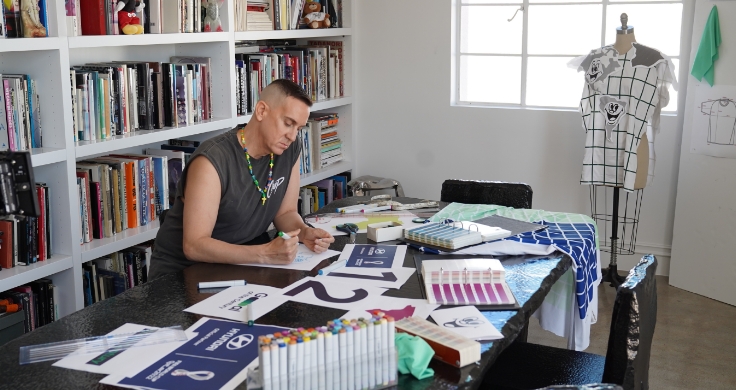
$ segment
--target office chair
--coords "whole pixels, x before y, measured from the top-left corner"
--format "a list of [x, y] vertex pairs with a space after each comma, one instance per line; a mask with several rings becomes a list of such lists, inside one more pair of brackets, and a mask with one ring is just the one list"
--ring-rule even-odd
[[532, 189], [528, 184], [520, 183], [489, 181], [457, 180], [452, 179], [443, 181], [440, 200], [444, 202], [455, 202], [469, 204], [492, 204], [516, 208], [528, 209], [532, 207], [532, 197], [533, 193]]
[[485, 376], [482, 389], [537, 389], [552, 385], [580, 385], [600, 382], [620, 385], [625, 389], [648, 390], [648, 374], [651, 346], [656, 322], [657, 308], [656, 282], [655, 277], [657, 262], [653, 255], [645, 255], [636, 267], [632, 269], [625, 281], [618, 289], [614, 306], [606, 356], [527, 343], [512, 343], [499, 357]]

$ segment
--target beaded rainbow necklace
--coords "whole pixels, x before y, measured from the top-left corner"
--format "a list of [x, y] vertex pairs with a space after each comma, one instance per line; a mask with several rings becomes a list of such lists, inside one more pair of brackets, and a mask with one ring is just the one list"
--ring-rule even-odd
[[257, 179], [253, 171], [252, 165], [250, 160], [250, 156], [245, 145], [244, 130], [241, 130], [241, 140], [250, 175], [251, 175], [254, 184], [261, 195], [262, 206], [263, 204], [264, 206], [267, 199], [267, 191], [271, 184], [274, 164], [274, 156], [272, 152], [270, 155], [269, 171], [267, 185], [263, 188], [260, 187]]

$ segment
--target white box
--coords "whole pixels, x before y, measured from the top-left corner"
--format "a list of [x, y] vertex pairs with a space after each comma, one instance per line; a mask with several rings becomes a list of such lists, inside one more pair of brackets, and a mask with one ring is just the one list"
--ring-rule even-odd
[[367, 224], [367, 235], [368, 239], [377, 242], [396, 240], [402, 237], [405, 227], [399, 222], [379, 222], [381, 223]]

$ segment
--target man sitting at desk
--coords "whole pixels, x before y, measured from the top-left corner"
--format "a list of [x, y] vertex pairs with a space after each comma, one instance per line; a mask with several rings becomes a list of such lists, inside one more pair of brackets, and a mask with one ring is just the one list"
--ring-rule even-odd
[[[157, 235], [155, 247], [152, 255], [149, 279], [179, 271], [197, 262], [240, 264], [289, 264], [295, 259], [299, 241], [316, 253], [324, 252], [335, 239], [324, 230], [307, 227], [297, 211], [300, 176], [298, 163], [301, 146], [295, 142], [299, 129], [307, 123], [312, 102], [299, 85], [284, 79], [273, 82], [263, 90], [250, 121], [243, 129], [236, 128], [203, 142], [192, 155], [178, 184], [175, 201]], [[265, 233], [272, 221], [278, 230], [288, 233], [289, 239], [277, 238], [262, 245], [239, 245], [251, 241]]]

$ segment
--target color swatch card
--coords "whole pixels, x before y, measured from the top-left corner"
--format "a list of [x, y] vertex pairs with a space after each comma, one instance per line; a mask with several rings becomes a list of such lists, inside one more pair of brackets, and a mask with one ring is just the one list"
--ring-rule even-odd
[[284, 265], [272, 264], [240, 264], [244, 266], [254, 266], [272, 268], [276, 268], [298, 270], [307, 271], [311, 270], [321, 262], [326, 259], [340, 254], [340, 252], [332, 250], [328, 250], [319, 254], [311, 251], [305, 245], [300, 243], [298, 247], [297, 256], [291, 264]]
[[346, 268], [351, 269], [381, 269], [402, 268], [407, 249], [406, 245], [398, 245], [352, 244], [346, 244], [343, 250], [338, 261], [347, 259]]
[[[287, 299], [282, 294], [282, 290], [274, 287], [252, 284], [248, 284], [244, 286], [236, 286], [228, 288], [184, 310], [186, 312], [244, 322], [257, 319], [284, 303]], [[252, 306], [252, 313], [254, 318], [248, 318], [248, 314], [247, 306]]]
[[[246, 367], [258, 357], [258, 337], [264, 335], [287, 330], [279, 327], [258, 325], [250, 326], [242, 323], [211, 319], [206, 319], [189, 328], [198, 335], [141, 370], [124, 374], [113, 374], [103, 379], [100, 383], [131, 388], [162, 389], [199, 389], [203, 388], [220, 389], [233, 389], [245, 380], [247, 375]], [[142, 356], [142, 360], [149, 360]]]
[[430, 303], [438, 303], [448, 305], [509, 305], [515, 303], [515, 299], [505, 280], [505, 271], [499, 260], [493, 259], [459, 259], [457, 260], [423, 260], [422, 265], [422, 274], [427, 298]]
[[447, 309], [433, 311], [430, 315], [437, 325], [450, 330], [460, 335], [476, 341], [483, 340], [496, 340], [504, 337], [482, 314], [475, 306], [463, 306]]

